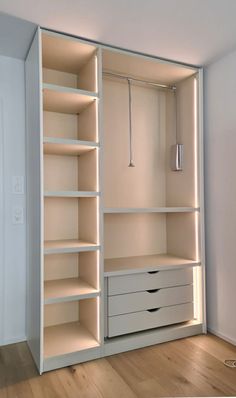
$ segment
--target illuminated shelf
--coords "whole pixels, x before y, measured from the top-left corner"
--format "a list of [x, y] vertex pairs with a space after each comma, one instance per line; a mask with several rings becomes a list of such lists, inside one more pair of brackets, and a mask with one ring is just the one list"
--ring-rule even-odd
[[70, 278], [66, 279], [53, 280], [44, 282], [44, 304], [50, 304], [60, 302], [70, 301], [88, 298], [97, 297], [99, 293], [99, 289], [96, 289], [80, 278]]
[[122, 214], [127, 213], [186, 213], [190, 212], [190, 213], [199, 211], [199, 208], [191, 207], [155, 207], [151, 208], [147, 207], [143, 208], [130, 208], [114, 207], [112, 208], [104, 208], [104, 213], [107, 214], [114, 214], [118, 213]]
[[53, 112], [57, 112], [73, 114], [77, 114], [84, 110], [84, 109], [96, 99], [99, 97], [95, 92], [93, 92], [77, 89], [51, 84], [43, 83], [43, 109], [47, 111]]
[[46, 327], [44, 330], [44, 358], [62, 355], [70, 353], [84, 350], [100, 346], [98, 342], [88, 330], [78, 322], [72, 322], [59, 325]]
[[99, 192], [91, 191], [45, 191], [44, 193], [44, 197], [59, 197], [78, 198], [83, 197], [87, 198], [92, 197], [97, 197], [101, 194]]
[[98, 244], [84, 241], [80, 240], [76, 240], [75, 239], [71, 240], [61, 240], [45, 241], [44, 244], [44, 254], [48, 254], [67, 253], [72, 253], [86, 251], [95, 251], [99, 249], [100, 247]]
[[132, 257], [120, 258], [104, 259], [104, 276], [110, 276], [121, 275], [135, 273], [140, 273], [140, 271], [146, 272], [150, 272], [155, 270], [165, 270], [183, 268], [188, 267], [199, 266], [200, 262], [184, 258], [177, 257], [170, 254], [159, 254], [155, 255], [136, 256]]
[[44, 137], [43, 140], [44, 146], [43, 144], [44, 152], [45, 154], [66, 155], [73, 155], [71, 156], [79, 155], [83, 155], [83, 154], [95, 149], [99, 147], [99, 144], [95, 142], [91, 141], [86, 141], [69, 139], [49, 137]]

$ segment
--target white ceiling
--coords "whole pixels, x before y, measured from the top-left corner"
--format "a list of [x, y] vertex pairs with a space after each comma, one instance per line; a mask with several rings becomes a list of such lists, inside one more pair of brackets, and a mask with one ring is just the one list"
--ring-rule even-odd
[[0, 0], [0, 11], [28, 20], [46, 27], [126, 48], [196, 65], [203, 65], [227, 53], [236, 47], [236, 0], [39, 0], [35, 1], [31, 0]]

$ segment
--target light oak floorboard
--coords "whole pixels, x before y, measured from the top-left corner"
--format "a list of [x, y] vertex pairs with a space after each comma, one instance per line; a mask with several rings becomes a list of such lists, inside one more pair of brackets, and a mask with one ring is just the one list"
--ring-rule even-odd
[[46, 373], [39, 377], [26, 343], [22, 343], [0, 347], [0, 398], [137, 398], [174, 397], [199, 397], [236, 396], [236, 369], [226, 368], [222, 362], [226, 359], [236, 359], [236, 347], [210, 334], [197, 336], [144, 348], [73, 366]]

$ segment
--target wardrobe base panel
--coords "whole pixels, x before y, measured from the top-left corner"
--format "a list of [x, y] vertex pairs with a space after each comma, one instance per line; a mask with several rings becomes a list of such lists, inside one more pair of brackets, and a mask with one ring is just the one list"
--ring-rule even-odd
[[203, 324], [197, 321], [189, 321], [191, 322], [176, 325], [163, 327], [158, 329], [145, 331], [123, 336], [111, 338], [106, 340], [104, 346], [104, 356], [107, 356], [119, 353], [137, 349], [145, 347], [170, 341], [204, 333], [204, 329]]
[[84, 362], [96, 359], [102, 357], [101, 348], [102, 347], [95, 347], [97, 348], [92, 348], [87, 350], [79, 351], [67, 354], [57, 356], [44, 359], [43, 364], [43, 372], [45, 372], [53, 370], [60, 368], [71, 366]]

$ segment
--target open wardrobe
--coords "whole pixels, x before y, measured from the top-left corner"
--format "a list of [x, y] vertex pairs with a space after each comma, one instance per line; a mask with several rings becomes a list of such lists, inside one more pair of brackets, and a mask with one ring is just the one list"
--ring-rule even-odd
[[27, 235], [28, 265], [28, 343], [40, 373], [50, 370], [146, 346], [206, 332], [205, 307], [204, 212], [202, 114], [202, 69], [192, 67], [38, 28], [26, 59], [27, 135], [27, 181], [28, 231]]

